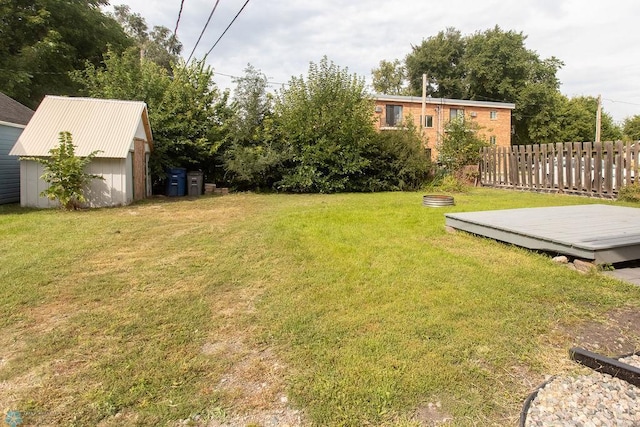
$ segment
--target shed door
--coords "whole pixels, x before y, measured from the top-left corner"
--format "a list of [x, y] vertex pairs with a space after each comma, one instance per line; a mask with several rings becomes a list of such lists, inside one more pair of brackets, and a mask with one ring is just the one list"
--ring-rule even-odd
[[139, 200], [144, 199], [146, 195], [146, 163], [145, 144], [144, 140], [136, 138], [134, 140], [133, 167], [133, 200]]

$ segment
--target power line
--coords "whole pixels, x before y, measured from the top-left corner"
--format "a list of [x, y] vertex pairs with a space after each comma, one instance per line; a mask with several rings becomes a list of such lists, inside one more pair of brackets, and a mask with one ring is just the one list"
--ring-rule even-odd
[[211, 48], [205, 55], [205, 59], [217, 45], [222, 38], [226, 33], [247, 5], [248, 4], [250, 0], [246, 0], [245, 2], [239, 11], [220, 36]]
[[[220, 72], [214, 71], [214, 76], [217, 75], [228, 77], [235, 79], [243, 78], [240, 76], [238, 76], [224, 73]], [[268, 80], [265, 82], [268, 84], [284, 85], [288, 85], [288, 83], [279, 82]]]
[[614, 103], [620, 103], [629, 105], [640, 106], [640, 103], [635, 103], [623, 101], [619, 101], [605, 98], [603, 98], [603, 100], [608, 101]]
[[172, 50], [175, 48], [177, 40], [177, 32], [181, 18], [182, 13], [185, 0], [182, 0], [181, 2], [179, 11], [175, 26], [174, 31], [170, 39], [170, 47]]
[[204, 26], [192, 50], [186, 62], [189, 63], [189, 62], [193, 55], [198, 45], [202, 38], [205, 31], [208, 26], [213, 15], [219, 3], [219, 0], [216, 0], [216, 1]]
[[177, 33], [183, 9], [184, 3], [185, 0], [181, 0], [180, 8], [179, 11], [173, 35], [174, 41], [177, 36]]

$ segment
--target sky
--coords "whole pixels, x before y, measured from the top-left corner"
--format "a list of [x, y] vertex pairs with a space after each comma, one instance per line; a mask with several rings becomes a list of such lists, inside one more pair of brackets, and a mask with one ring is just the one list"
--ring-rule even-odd
[[[242, 76], [248, 63], [267, 75], [275, 90], [295, 76], [306, 76], [310, 62], [318, 63], [325, 55], [337, 65], [371, 82], [371, 71], [383, 60], [404, 59], [415, 45], [449, 27], [456, 28], [466, 35], [500, 26], [505, 31], [512, 30], [527, 35], [526, 47], [537, 52], [541, 59], [554, 56], [564, 62], [564, 66], [558, 73], [562, 93], [568, 96], [602, 96], [604, 110], [619, 122], [640, 112], [640, 31], [637, 26], [640, 15], [640, 2], [633, 0], [586, 1], [582, 0], [462, 0], [442, 2], [419, 0], [250, 0], [231, 27], [207, 57], [207, 62], [216, 72], [214, 80], [219, 87], [233, 89], [233, 76]], [[183, 46], [185, 60], [192, 51], [216, 0], [184, 0], [177, 35]], [[112, 5], [125, 4], [145, 18], [149, 26], [162, 25], [174, 31], [182, 0], [111, 0]], [[221, 0], [193, 56], [202, 60], [247, 0]]]

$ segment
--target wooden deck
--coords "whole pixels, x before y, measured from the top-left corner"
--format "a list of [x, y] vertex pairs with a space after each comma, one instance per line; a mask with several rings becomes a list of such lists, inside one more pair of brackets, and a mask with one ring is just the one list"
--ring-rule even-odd
[[634, 208], [594, 204], [574, 206], [518, 209], [445, 214], [445, 222], [447, 226], [531, 249], [556, 253], [578, 258], [593, 260], [598, 264], [615, 263], [640, 259], [640, 209]]

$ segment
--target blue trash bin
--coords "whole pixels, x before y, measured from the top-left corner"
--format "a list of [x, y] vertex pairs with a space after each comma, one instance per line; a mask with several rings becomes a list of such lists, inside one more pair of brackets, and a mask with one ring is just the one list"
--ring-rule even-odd
[[182, 168], [171, 168], [167, 170], [166, 195], [170, 197], [185, 196], [186, 192], [186, 169]]

